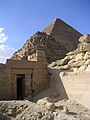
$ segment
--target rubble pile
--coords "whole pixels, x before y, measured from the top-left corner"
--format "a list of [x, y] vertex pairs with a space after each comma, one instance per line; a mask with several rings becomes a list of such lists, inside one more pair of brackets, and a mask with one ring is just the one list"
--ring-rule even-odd
[[38, 103], [31, 102], [27, 100], [21, 101], [15, 101], [17, 100], [11, 101], [1, 101], [0, 104], [0, 120], [90, 120], [90, 110], [89, 110], [75, 101], [67, 100], [65, 99], [61, 101], [53, 102], [53, 100], [51, 98], [47, 97], [40, 99], [36, 102]]
[[87, 70], [90, 70], [89, 68], [90, 68], [89, 64], [90, 66], [90, 35], [88, 34], [85, 35], [80, 37], [79, 40], [80, 43], [78, 44], [77, 49], [71, 52], [67, 53], [67, 55], [64, 59], [58, 60], [57, 61], [52, 63], [52, 64], [49, 65], [49, 67], [54, 68], [54, 67], [62, 70], [71, 70], [75, 72], [79, 72]]

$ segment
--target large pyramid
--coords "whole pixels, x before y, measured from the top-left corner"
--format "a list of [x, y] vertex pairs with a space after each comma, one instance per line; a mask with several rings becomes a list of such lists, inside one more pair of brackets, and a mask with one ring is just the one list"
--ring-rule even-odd
[[65, 57], [66, 53], [75, 49], [76, 49], [78, 43], [78, 39], [82, 34], [77, 31], [71, 27], [61, 20], [57, 18], [58, 19], [56, 19], [52, 22], [50, 24], [45, 30], [42, 31], [44, 32], [39, 32], [39, 31], [29, 38], [23, 46], [23, 47], [13, 54], [12, 58], [10, 59], [18, 59], [16, 60], [26, 59], [28, 58], [28, 54], [29, 56], [32, 52], [34, 50], [38, 48], [38, 46], [41, 46], [41, 50], [42, 49], [45, 51], [48, 62], [50, 63], [54, 61]]
[[50, 35], [54, 38], [55, 38], [56, 41], [60, 42], [61, 45], [64, 45], [67, 50], [70, 51], [74, 50], [77, 46], [79, 37], [83, 34], [80, 33], [76, 30], [67, 24], [63, 21], [58, 18], [56, 19], [47, 26], [44, 30], [44, 32], [48, 34], [49, 35]]

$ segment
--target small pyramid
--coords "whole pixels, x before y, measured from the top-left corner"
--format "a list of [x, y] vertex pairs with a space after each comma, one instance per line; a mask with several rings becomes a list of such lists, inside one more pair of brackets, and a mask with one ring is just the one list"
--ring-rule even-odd
[[49, 35], [50, 35], [58, 42], [62, 45], [66, 46], [65, 47], [68, 51], [68, 52], [73, 50], [76, 49], [78, 42], [79, 37], [83, 35], [80, 33], [72, 27], [71, 26], [67, 24], [63, 21], [60, 19], [58, 18], [56, 19], [49, 24], [43, 31], [44, 32], [48, 34]]

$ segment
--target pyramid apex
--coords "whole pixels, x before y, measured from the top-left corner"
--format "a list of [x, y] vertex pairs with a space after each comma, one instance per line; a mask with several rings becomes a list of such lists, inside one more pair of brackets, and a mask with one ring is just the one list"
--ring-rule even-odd
[[53, 29], [56, 25], [56, 24], [64, 22], [59, 18], [55, 18], [43, 31], [44, 32], [45, 32], [50, 35]]
[[60, 18], [55, 18], [54, 21], [60, 20]]
[[[59, 18], [55, 18], [52, 22], [56, 23], [57, 22], [61, 22], [62, 20]], [[64, 22], [65, 21], [63, 21], [63, 22]]]
[[[69, 51], [75, 50], [73, 49], [76, 48], [78, 43], [78, 38], [83, 34], [80, 33], [72, 27], [66, 23], [62, 20], [58, 18], [55, 19], [45, 28], [43, 32], [47, 33], [47, 34], [52, 36], [58, 43], [59, 41], [62, 46], [62, 44], [66, 46], [64, 47]], [[66, 43], [68, 44], [70, 45], [66, 45]]]

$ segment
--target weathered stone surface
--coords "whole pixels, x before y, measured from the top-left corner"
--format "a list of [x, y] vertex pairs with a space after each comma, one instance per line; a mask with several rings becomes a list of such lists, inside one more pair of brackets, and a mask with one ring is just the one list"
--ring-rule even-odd
[[84, 60], [90, 59], [90, 51], [86, 52], [84, 56]]
[[52, 62], [52, 65], [51, 63], [49, 67], [55, 67], [56, 66], [56, 62]]
[[70, 56], [75, 54], [76, 53], [78, 52], [74, 50], [74, 51], [67, 53], [67, 56]]
[[77, 67], [73, 67], [73, 70], [76, 74], [78, 70], [78, 68]]
[[43, 106], [47, 108], [48, 110], [53, 111], [55, 110], [55, 105], [52, 99], [48, 98], [50, 97], [46, 97], [42, 99], [39, 99], [37, 102], [37, 104], [42, 106], [43, 108]]
[[78, 61], [82, 61], [84, 57], [84, 52], [81, 53], [76, 55], [75, 60]]
[[54, 103], [53, 102], [53, 100], [51, 98], [47, 97], [44, 98], [37, 101], [37, 104], [43, 104], [44, 105], [48, 102]]
[[88, 68], [87, 66], [86, 71], [90, 72], [90, 65], [88, 65]]
[[90, 66], [90, 46], [89, 39], [90, 35], [85, 35], [83, 36], [78, 40], [82, 43], [80, 43], [78, 44], [78, 48], [75, 50], [66, 54], [68, 55], [63, 59], [59, 60], [55, 62], [54, 63], [57, 69], [68, 70], [66, 69], [71, 69], [71, 67], [74, 72], [78, 72], [85, 71], [88, 66], [89, 64]]
[[69, 65], [63, 65], [65, 66], [60, 66], [59, 69], [63, 70], [67, 70], [71, 68], [71, 66]]
[[87, 67], [87, 65], [85, 65], [81, 66], [78, 70], [80, 72], [85, 71]]
[[68, 57], [67, 55], [64, 59], [58, 60], [57, 59], [56, 63], [58, 66], [65, 65], [67, 64], [70, 59], [69, 55]]
[[70, 65], [76, 62], [75, 59], [71, 59], [68, 63], [68, 65]]
[[77, 62], [74, 62], [68, 65], [71, 65], [69, 66], [76, 68], [74, 67], [79, 67], [85, 64], [83, 63], [85, 62], [79, 61], [75, 61]]
[[78, 50], [83, 51], [90, 51], [90, 43], [82, 43], [78, 44]]
[[50, 111], [54, 111], [55, 109], [55, 104], [53, 103], [47, 102], [45, 106], [46, 106], [46, 108]]
[[89, 34], [85, 34], [87, 35], [82, 36], [79, 38], [79, 42], [84, 43], [90, 43], [90, 35]]
[[88, 59], [85, 63], [85, 65], [90, 65], [90, 59]]

